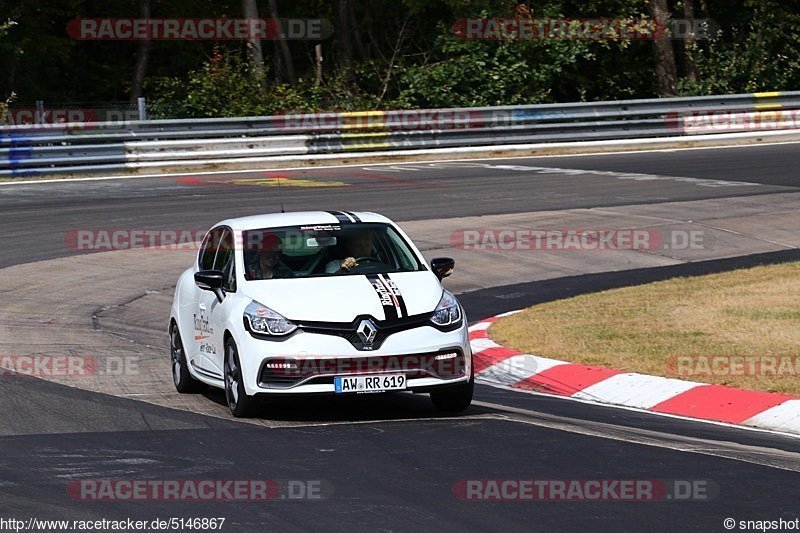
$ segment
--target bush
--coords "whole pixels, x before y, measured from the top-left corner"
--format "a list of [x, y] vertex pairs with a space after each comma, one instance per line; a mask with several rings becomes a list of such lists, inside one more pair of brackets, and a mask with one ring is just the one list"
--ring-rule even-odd
[[[0, 124], [4, 124], [7, 117], [8, 110], [11, 103], [15, 97], [15, 94], [12, 92], [8, 97], [4, 99], [0, 99]], [[0, 37], [3, 37], [11, 26], [15, 25], [16, 23], [12, 21], [8, 21], [0, 23]]]
[[550, 101], [554, 81], [566, 69], [576, 64], [581, 57], [585, 55], [588, 47], [585, 41], [555, 41], [547, 42], [525, 41], [481, 41], [463, 40], [456, 36], [448, 28], [444, 27], [428, 64], [408, 66], [401, 76], [401, 90], [396, 102], [399, 107], [461, 107], [527, 104]]
[[[150, 118], [191, 118], [263, 116], [285, 113], [307, 113], [321, 111], [344, 111], [372, 109], [380, 104], [377, 97], [363, 95], [354, 84], [346, 82], [343, 77], [333, 76], [317, 87], [312, 80], [300, 79], [297, 85], [282, 84], [256, 80], [247, 61], [237, 52], [216, 49], [212, 57], [200, 68], [189, 73], [186, 79], [175, 77], [159, 78], [148, 84], [148, 114]], [[265, 79], [268, 74], [265, 67]]]
[[697, 81], [681, 80], [679, 84], [680, 93], [686, 95], [723, 94], [796, 89], [800, 84], [800, 15], [792, 8], [775, 1], [760, 0], [745, 2], [751, 11], [748, 15], [749, 22], [734, 26], [728, 35], [720, 35], [707, 42], [698, 41], [696, 59], [699, 74]]
[[189, 72], [187, 79], [173, 77], [157, 79], [149, 85], [148, 92], [152, 94], [149, 113], [152, 118], [196, 118], [234, 116], [250, 116], [268, 114], [270, 110], [270, 102], [262, 87], [261, 82], [253, 76], [247, 63], [238, 54], [216, 48], [210, 60], [199, 69]]

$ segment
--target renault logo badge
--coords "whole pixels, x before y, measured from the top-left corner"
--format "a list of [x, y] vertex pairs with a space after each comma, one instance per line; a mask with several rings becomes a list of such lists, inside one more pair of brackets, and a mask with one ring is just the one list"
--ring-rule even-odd
[[371, 345], [375, 338], [377, 331], [377, 327], [372, 320], [364, 319], [359, 324], [356, 331], [359, 337], [364, 345]]

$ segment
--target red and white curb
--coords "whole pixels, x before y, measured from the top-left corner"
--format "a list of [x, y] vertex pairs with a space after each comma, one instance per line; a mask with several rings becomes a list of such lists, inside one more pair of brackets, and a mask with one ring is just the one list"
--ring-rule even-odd
[[509, 387], [522, 391], [644, 410], [652, 412], [790, 433], [800, 434], [800, 398], [788, 395], [738, 389], [729, 387], [619, 371], [608, 368], [567, 362], [518, 352], [495, 343], [488, 337], [488, 329], [497, 319], [519, 312], [514, 311], [483, 320], [469, 328], [469, 336], [474, 356], [476, 379], [487, 384]]

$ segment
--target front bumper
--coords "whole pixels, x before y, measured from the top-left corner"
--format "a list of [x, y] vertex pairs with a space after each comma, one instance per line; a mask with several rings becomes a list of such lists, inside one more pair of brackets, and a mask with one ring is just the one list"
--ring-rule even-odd
[[472, 356], [466, 327], [464, 323], [460, 328], [446, 333], [430, 326], [423, 326], [395, 333], [388, 337], [378, 350], [358, 350], [346, 339], [329, 335], [301, 332], [281, 341], [275, 341], [255, 338], [247, 333], [239, 341], [239, 351], [247, 394], [290, 394], [335, 393], [333, 380], [334, 376], [346, 376], [402, 373], [406, 375], [406, 389], [429, 389], [468, 381], [472, 373]]

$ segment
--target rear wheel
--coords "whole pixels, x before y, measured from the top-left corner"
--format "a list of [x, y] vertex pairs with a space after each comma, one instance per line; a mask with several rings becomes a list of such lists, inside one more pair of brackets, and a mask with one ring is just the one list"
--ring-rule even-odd
[[225, 379], [225, 392], [228, 406], [234, 417], [247, 417], [251, 415], [255, 409], [257, 403], [256, 398], [247, 395], [244, 386], [243, 379], [243, 375], [236, 345], [233, 339], [229, 338], [225, 345], [225, 361], [224, 365]]
[[189, 372], [185, 351], [179, 331], [175, 321], [170, 326], [170, 343], [171, 361], [173, 380], [176, 390], [180, 393], [195, 393], [203, 390], [204, 384], [191, 376]]
[[438, 410], [446, 412], [459, 412], [467, 409], [470, 405], [473, 397], [474, 387], [474, 376], [469, 381], [461, 384], [432, 391], [430, 395], [433, 404]]

